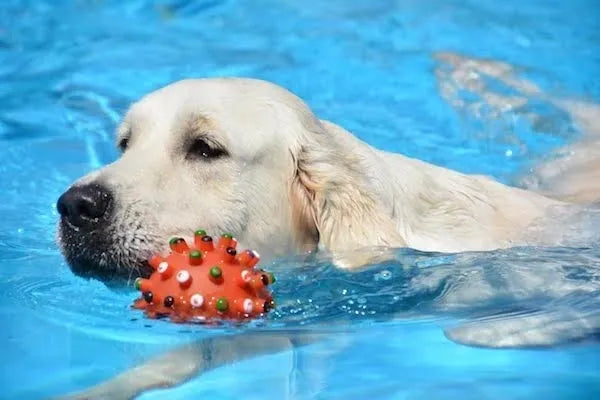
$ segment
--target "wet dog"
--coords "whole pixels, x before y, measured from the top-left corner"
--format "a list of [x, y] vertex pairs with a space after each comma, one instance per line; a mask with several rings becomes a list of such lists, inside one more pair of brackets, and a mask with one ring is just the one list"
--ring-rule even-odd
[[[532, 96], [539, 97], [568, 113], [584, 134], [583, 139], [561, 151], [560, 156], [540, 166], [525, 184], [529, 189], [506, 186], [484, 176], [467, 175], [371, 147], [336, 124], [318, 119], [301, 100], [286, 90], [266, 82], [248, 79], [216, 79], [184, 80], [155, 91], [131, 106], [118, 130], [117, 143], [123, 154], [119, 160], [79, 180], [58, 200], [60, 246], [74, 273], [105, 279], [148, 274], [145, 259], [163, 249], [168, 236], [184, 236], [201, 227], [211, 232], [232, 231], [243, 246], [259, 249], [267, 258], [319, 250], [330, 253], [339, 267], [353, 268], [372, 262], [382, 254], [368, 251], [373, 247], [409, 247], [420, 250], [450, 252], [493, 250], [518, 245], [556, 245], [561, 239], [551, 223], [581, 205], [600, 199], [600, 107], [595, 104], [549, 97], [532, 83], [518, 78], [510, 65], [494, 61], [471, 59], [453, 53], [436, 54], [441, 66], [436, 72], [441, 95], [455, 107], [477, 115], [482, 104], [497, 114], [522, 107]], [[87, 392], [80, 397], [128, 398], [150, 387], [176, 384], [196, 372], [262, 352], [259, 337], [229, 338], [204, 341], [149, 362]], [[557, 329], [542, 331], [552, 323], [536, 316], [510, 325], [510, 346], [551, 342]], [[457, 330], [450, 336], [457, 341], [493, 346], [499, 344], [507, 325]], [[280, 333], [269, 351], [289, 348], [296, 343], [312, 342], [313, 336]], [[494, 78], [521, 94], [505, 97], [486, 88], [486, 78]], [[479, 95], [479, 102], [465, 103], [457, 94], [463, 89]], [[585, 326], [595, 327], [600, 323], [596, 315], [580, 319]], [[211, 352], [212, 365], [204, 363], [204, 353]], [[569, 332], [561, 325], [563, 337]]]
[[[60, 247], [75, 273], [100, 277], [147, 275], [146, 258], [165, 247], [166, 237], [189, 234], [200, 226], [210, 232], [233, 231], [242, 246], [259, 249], [267, 258], [322, 249], [331, 253], [339, 266], [354, 267], [371, 261], [367, 251], [360, 256], [344, 257], [347, 252], [375, 246], [415, 248], [419, 250], [449, 252], [489, 250], [527, 244], [553, 244], [554, 236], [528, 236], [528, 227], [543, 222], [545, 216], [573, 202], [594, 200], [600, 194], [597, 159], [591, 156], [577, 164], [577, 173], [560, 173], [560, 196], [506, 186], [486, 177], [467, 175], [371, 147], [336, 124], [318, 119], [302, 101], [287, 90], [263, 81], [233, 78], [184, 80], [155, 91], [131, 106], [118, 129], [117, 143], [123, 154], [119, 160], [77, 181], [58, 201]], [[441, 91], [452, 104], [452, 83], [483, 91], [463, 69], [478, 68], [501, 78], [509, 75], [503, 65], [465, 60], [445, 53], [439, 57], [455, 65], [454, 74], [442, 78]], [[487, 102], [505, 107], [519, 100], [490, 97]], [[583, 108], [564, 103], [576, 114]]]

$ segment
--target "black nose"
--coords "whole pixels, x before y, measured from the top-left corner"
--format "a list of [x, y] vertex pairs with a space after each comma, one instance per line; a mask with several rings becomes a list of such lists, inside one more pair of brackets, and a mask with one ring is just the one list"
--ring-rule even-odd
[[112, 200], [112, 196], [109, 190], [104, 186], [97, 184], [88, 184], [90, 185], [73, 186], [59, 197], [57, 204], [57, 209], [61, 216], [65, 219], [72, 225], [78, 228], [90, 228], [107, 218], [108, 210]]

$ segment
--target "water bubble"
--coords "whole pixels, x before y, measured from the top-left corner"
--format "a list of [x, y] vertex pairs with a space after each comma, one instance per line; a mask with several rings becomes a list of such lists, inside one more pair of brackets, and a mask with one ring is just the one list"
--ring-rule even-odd
[[386, 280], [388, 280], [392, 278], [392, 273], [388, 270], [382, 270], [379, 275], [381, 279]]

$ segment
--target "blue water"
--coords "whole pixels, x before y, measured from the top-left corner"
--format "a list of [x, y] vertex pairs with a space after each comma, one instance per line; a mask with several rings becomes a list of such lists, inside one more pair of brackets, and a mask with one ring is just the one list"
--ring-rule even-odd
[[399, 250], [395, 261], [356, 273], [340, 272], [319, 258], [304, 265], [292, 258], [272, 267], [280, 273], [275, 289], [279, 307], [266, 321], [241, 328], [185, 326], [147, 320], [127, 307], [137, 293], [127, 288], [112, 290], [100, 283], [75, 277], [61, 259], [54, 241], [56, 217], [55, 200], [74, 179], [116, 158], [111, 132], [128, 103], [151, 90], [183, 77], [239, 75], [266, 79], [287, 87], [303, 98], [321, 118], [335, 121], [373, 145], [466, 172], [492, 175], [503, 182], [515, 182], [546, 154], [580, 135], [563, 112], [540, 100], [532, 103], [546, 123], [532, 125], [519, 113], [508, 112], [499, 120], [476, 118], [449, 105], [438, 93], [434, 51], [452, 51], [516, 64], [520, 73], [550, 94], [600, 102], [600, 3], [594, 0], [484, 1], [480, 0], [330, 1], [312, 5], [305, 1], [126, 1], [1, 1], [0, 6], [0, 172], [0, 399], [38, 399], [86, 388], [182, 343], [233, 332], [304, 328], [321, 332], [343, 327], [334, 340], [235, 363], [204, 373], [175, 388], [144, 393], [141, 399], [415, 399], [419, 398], [524, 399], [600, 398], [600, 346], [593, 332], [564, 336], [555, 346], [531, 349], [496, 349], [456, 344], [443, 333], [462, 322], [499, 321], [566, 310], [587, 317], [600, 308], [600, 246], [592, 242], [578, 248], [509, 250], [482, 254], [447, 256]]

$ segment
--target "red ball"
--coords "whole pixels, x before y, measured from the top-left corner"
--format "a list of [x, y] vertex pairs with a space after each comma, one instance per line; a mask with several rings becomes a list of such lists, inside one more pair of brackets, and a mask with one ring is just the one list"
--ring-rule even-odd
[[233, 319], [238, 320], [263, 316], [274, 307], [273, 297], [267, 287], [274, 282], [274, 275], [255, 268], [260, 256], [252, 250], [246, 250], [238, 254], [236, 248], [237, 241], [230, 234], [222, 234], [216, 246], [205, 231], [200, 230], [195, 233], [193, 246], [188, 245], [183, 238], [174, 238], [170, 240], [171, 253], [165, 257], [155, 255], [149, 262], [154, 271], [148, 279], [138, 278], [135, 285], [143, 294], [133, 304], [133, 308], [142, 309], [149, 318], [168, 316], [174, 321], [182, 322], [190, 320]]

